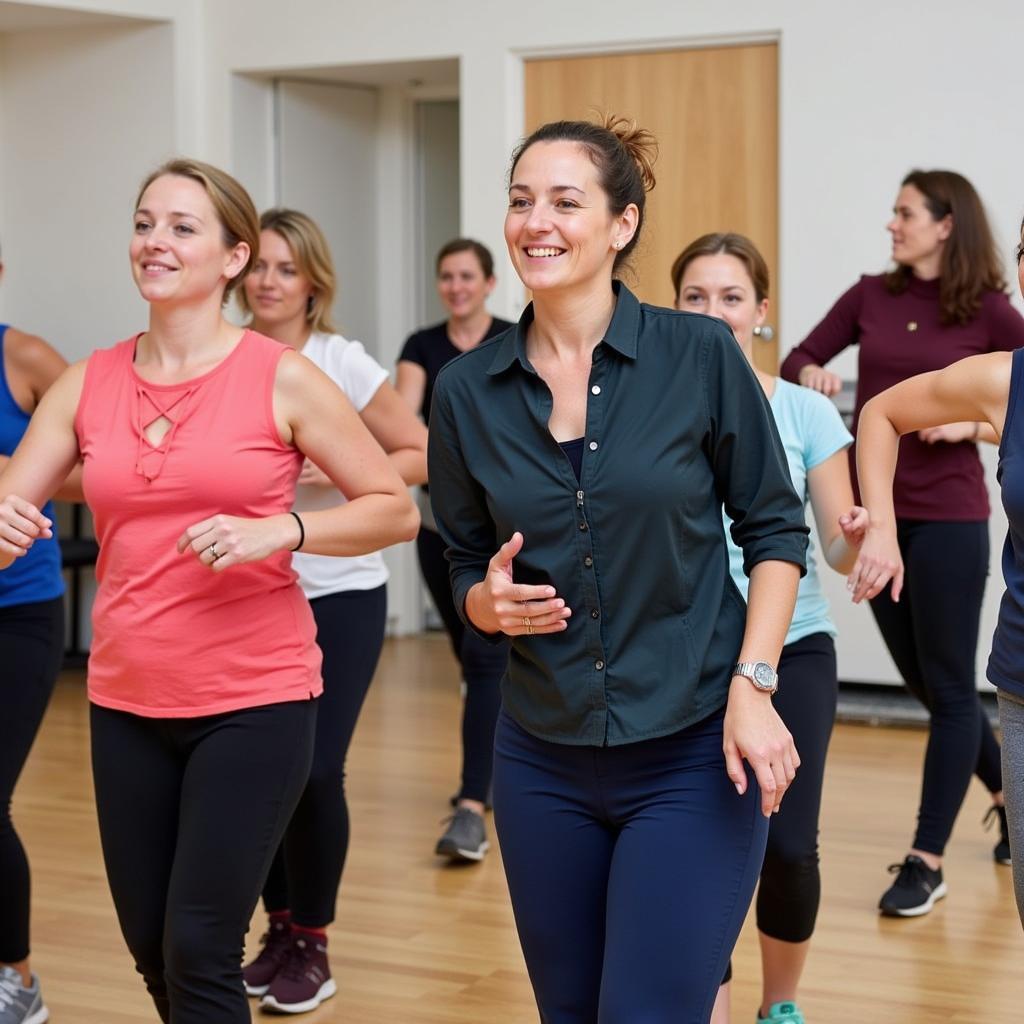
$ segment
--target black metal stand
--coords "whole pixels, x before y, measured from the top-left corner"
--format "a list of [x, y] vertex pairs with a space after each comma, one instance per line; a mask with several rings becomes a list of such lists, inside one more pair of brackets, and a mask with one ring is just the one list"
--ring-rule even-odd
[[81, 645], [82, 589], [82, 571], [95, 565], [99, 549], [95, 539], [83, 536], [83, 505], [76, 503], [71, 506], [71, 529], [69, 534], [60, 536], [63, 569], [68, 570], [69, 581], [68, 590], [68, 607], [70, 634], [64, 660], [64, 668], [81, 668], [86, 665], [89, 650]]

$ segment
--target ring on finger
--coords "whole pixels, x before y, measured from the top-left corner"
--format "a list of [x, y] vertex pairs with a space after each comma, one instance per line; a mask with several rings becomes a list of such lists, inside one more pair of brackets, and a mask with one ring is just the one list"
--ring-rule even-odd
[[220, 557], [216, 549], [216, 542], [212, 542], [209, 547], [212, 557], [214, 561], [219, 557]]
[[528, 635], [532, 635], [534, 632], [532, 621], [529, 616], [523, 616], [523, 623]]

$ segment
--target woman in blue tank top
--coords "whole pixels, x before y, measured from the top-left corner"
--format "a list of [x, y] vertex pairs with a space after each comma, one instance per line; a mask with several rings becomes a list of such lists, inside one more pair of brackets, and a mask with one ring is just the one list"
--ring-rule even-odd
[[[997, 689], [1003, 738], [1002, 759], [1005, 807], [996, 807], [1009, 836], [1018, 910], [1024, 923], [1024, 672], [1024, 396], [1024, 349], [968, 357], [942, 370], [915, 376], [876, 396], [863, 408], [857, 438], [857, 465], [863, 501], [871, 516], [869, 529], [848, 584], [855, 602], [874, 597], [891, 583], [894, 602], [903, 588], [903, 566], [897, 541], [892, 489], [900, 435], [951, 423], [979, 423], [978, 438], [999, 444], [998, 480], [1009, 527], [1001, 560], [1006, 587], [1001, 604], [987, 670], [988, 679]], [[922, 880], [936, 891], [945, 891], [941, 873], [921, 865]], [[1024, 294], [1024, 233], [1017, 250], [1018, 280]]]
[[[57, 536], [38, 541], [0, 577], [0, 743], [0, 1014], [14, 1014], [12, 1021], [43, 1021], [47, 1019], [38, 984], [29, 967], [29, 867], [25, 852], [9, 815], [13, 790], [33, 742], [59, 671], [64, 647], [63, 581]], [[0, 324], [0, 469], [16, 448], [42, 395], [67, 365], [61, 356], [39, 338]], [[78, 482], [72, 477], [58, 496], [81, 500]], [[54, 511], [48, 504], [43, 513], [53, 522]]]

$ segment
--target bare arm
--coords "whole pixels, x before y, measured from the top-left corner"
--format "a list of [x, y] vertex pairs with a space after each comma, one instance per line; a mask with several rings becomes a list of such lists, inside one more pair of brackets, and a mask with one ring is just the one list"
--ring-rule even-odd
[[909, 378], [876, 396], [864, 406], [858, 425], [857, 467], [863, 502], [870, 514], [868, 533], [848, 582], [855, 602], [876, 596], [892, 580], [893, 599], [897, 601], [902, 587], [903, 568], [896, 540], [896, 524], [892, 491], [900, 435], [950, 423], [970, 421], [987, 423], [997, 438], [1001, 437], [1007, 409], [1011, 374], [1012, 354], [999, 352], [969, 357], [943, 369]]
[[15, 453], [0, 472], [0, 569], [27, 552], [35, 539], [47, 536], [50, 524], [38, 510], [57, 490], [79, 460], [80, 455], [74, 421], [81, 393], [85, 370], [85, 362], [67, 368], [43, 396]]
[[[403, 480], [341, 390], [310, 361], [290, 352], [281, 357], [275, 384], [274, 409], [280, 435], [321, 468], [348, 501], [333, 508], [301, 513], [305, 534], [301, 550], [314, 554], [349, 556], [369, 553], [415, 537], [420, 520]], [[219, 514], [189, 527], [179, 541], [179, 551], [188, 548], [204, 562], [220, 572], [234, 564], [262, 559], [278, 551], [295, 549], [301, 538], [297, 519], [287, 513], [253, 520]]]
[[397, 365], [396, 391], [415, 414], [419, 415], [422, 409], [426, 391], [427, 376], [424, 368], [418, 364], [407, 360], [400, 360]]
[[826, 562], [837, 572], [848, 573], [852, 568], [857, 556], [857, 548], [849, 543], [840, 525], [840, 517], [850, 513], [854, 506], [854, 499], [849, 472], [849, 459], [847, 449], [843, 448], [808, 471], [808, 489], [821, 549]]

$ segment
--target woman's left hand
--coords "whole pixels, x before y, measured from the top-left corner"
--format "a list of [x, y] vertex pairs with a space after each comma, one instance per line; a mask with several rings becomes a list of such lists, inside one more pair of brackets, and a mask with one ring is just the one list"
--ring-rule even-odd
[[758, 691], [746, 677], [734, 677], [731, 684], [724, 723], [723, 742], [727, 773], [741, 796], [746, 792], [748, 779], [742, 761], [746, 759], [754, 773], [761, 791], [762, 812], [767, 817], [778, 811], [785, 793], [795, 777], [800, 761], [792, 736], [773, 706], [769, 694]]
[[859, 506], [852, 506], [849, 511], [842, 514], [838, 521], [848, 547], [859, 550], [863, 542], [870, 520], [868, 510]]
[[942, 442], [952, 444], [964, 441], [977, 441], [979, 432], [979, 424], [974, 421], [962, 421], [928, 428], [918, 431], [918, 438], [928, 444], [934, 444]]
[[188, 527], [179, 539], [177, 547], [179, 554], [190, 552], [204, 565], [216, 572], [221, 572], [234, 565], [262, 560], [280, 551], [293, 549], [300, 539], [299, 527], [293, 515], [286, 514], [254, 519], [219, 514]]

